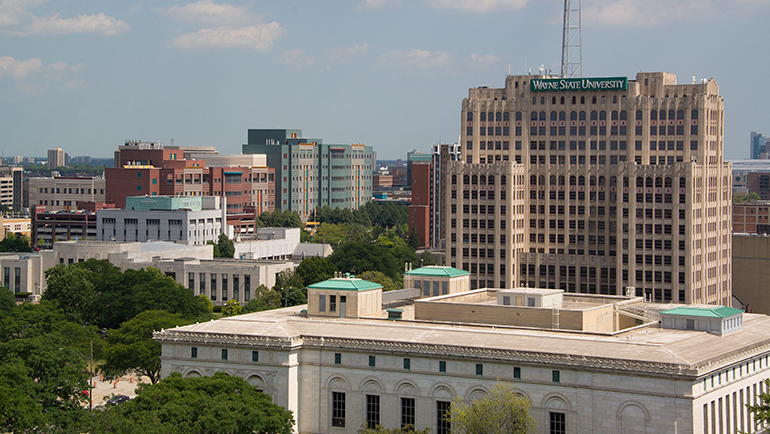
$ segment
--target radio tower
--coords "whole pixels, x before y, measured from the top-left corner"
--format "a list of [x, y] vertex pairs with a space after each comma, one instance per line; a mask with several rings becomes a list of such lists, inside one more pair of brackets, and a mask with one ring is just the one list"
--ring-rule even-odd
[[582, 77], [581, 20], [581, 0], [564, 0], [563, 38], [562, 47], [561, 77], [565, 78]]

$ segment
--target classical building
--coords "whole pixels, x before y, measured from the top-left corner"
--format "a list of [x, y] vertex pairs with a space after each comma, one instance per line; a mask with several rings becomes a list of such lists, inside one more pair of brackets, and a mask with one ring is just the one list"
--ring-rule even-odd
[[713, 79], [693, 84], [677, 84], [673, 73], [641, 73], [630, 81], [626, 77], [567, 79], [544, 76], [507, 76], [504, 89], [472, 88], [462, 103], [462, 162], [449, 162], [450, 177], [445, 180], [444, 208], [447, 219], [447, 263], [471, 272], [471, 287], [510, 287], [523, 284], [589, 294], [622, 294], [628, 286], [635, 288], [636, 294], [653, 301], [729, 305], [731, 293], [731, 166], [723, 160], [723, 100]]
[[29, 205], [43, 205], [47, 211], [55, 212], [65, 210], [77, 210], [77, 201], [94, 202], [105, 202], [105, 178], [100, 177], [63, 177], [29, 178]]
[[297, 211], [305, 221], [316, 208], [323, 206], [356, 209], [372, 199], [372, 175], [373, 161], [372, 148], [361, 144], [343, 145], [325, 144], [319, 139], [303, 138], [301, 130], [265, 129], [249, 129], [248, 134], [248, 143], [242, 146], [242, 154], [267, 154], [267, 165], [276, 172], [275, 192], [276, 208], [283, 210]]
[[745, 405], [757, 402], [759, 394], [768, 391], [763, 381], [770, 376], [770, 318], [726, 307], [647, 305], [642, 297], [566, 293], [562, 290], [529, 288], [463, 290], [470, 277], [459, 269], [412, 270], [411, 277], [435, 279], [439, 283], [465, 275], [465, 285], [448, 285], [437, 297], [412, 289], [382, 293], [380, 285], [350, 276], [338, 277], [308, 287], [308, 305], [244, 315], [156, 332], [154, 338], [162, 344], [162, 376], [177, 372], [188, 378], [221, 372], [241, 376], [295, 414], [297, 433], [355, 433], [363, 425], [398, 428], [412, 423], [418, 429], [431, 428], [434, 433], [447, 434], [451, 428], [444, 417], [454, 398], [478, 399], [499, 381], [509, 382], [531, 402], [539, 433], [602, 433], [653, 432], [679, 433], [758, 432], [758, 427]]

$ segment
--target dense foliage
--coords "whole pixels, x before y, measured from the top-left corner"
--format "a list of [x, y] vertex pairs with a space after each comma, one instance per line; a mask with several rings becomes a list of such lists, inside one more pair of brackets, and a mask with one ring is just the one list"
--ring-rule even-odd
[[408, 206], [404, 204], [396, 204], [389, 202], [375, 202], [371, 201], [353, 211], [349, 209], [331, 208], [327, 206], [320, 207], [315, 210], [314, 220], [321, 223], [340, 224], [358, 224], [366, 226], [375, 226], [390, 227], [403, 225], [408, 223]]
[[29, 237], [23, 234], [17, 234], [11, 232], [6, 235], [4, 239], [0, 243], [0, 252], [31, 252], [32, 249]]
[[759, 195], [755, 192], [751, 192], [747, 194], [734, 194], [732, 197], [732, 204], [749, 203], [760, 199]]
[[216, 243], [209, 240], [207, 244], [213, 245], [213, 258], [233, 258], [235, 251], [234, 242], [228, 238], [226, 234], [220, 234]]
[[532, 434], [537, 432], [537, 425], [535, 420], [530, 414], [531, 403], [522, 395], [518, 393], [510, 383], [498, 382], [483, 398], [467, 403], [460, 398], [455, 399], [452, 403], [449, 418], [453, 432], [468, 434]]

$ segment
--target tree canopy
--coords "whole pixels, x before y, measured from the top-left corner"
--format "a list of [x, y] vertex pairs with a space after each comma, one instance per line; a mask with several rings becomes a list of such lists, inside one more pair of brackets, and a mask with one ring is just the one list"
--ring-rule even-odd
[[303, 228], [304, 226], [298, 213], [287, 210], [282, 211], [277, 208], [272, 213], [268, 212], [264, 212], [259, 215], [257, 223], [259, 227], [285, 227], [289, 228], [292, 227]]
[[5, 237], [0, 243], [0, 252], [31, 252], [32, 250], [30, 239], [26, 235], [22, 234], [18, 234], [10, 232]]
[[232, 434], [263, 433], [290, 434], [294, 423], [292, 413], [271, 401], [270, 397], [260, 392], [242, 378], [219, 372], [209, 377], [183, 378], [177, 373], [173, 373], [159, 383], [142, 388], [136, 397], [119, 406], [115, 406], [96, 413], [89, 432], [93, 434], [124, 433], [170, 434], [174, 433], [198, 434], [211, 433]]
[[213, 245], [213, 258], [233, 258], [235, 250], [234, 242], [228, 238], [225, 234], [220, 234], [217, 243], [209, 240], [207, 244]]
[[531, 405], [527, 399], [515, 391], [514, 387], [510, 383], [498, 382], [483, 398], [467, 403], [460, 398], [455, 399], [452, 403], [449, 416], [453, 432], [468, 434], [532, 434], [537, 432], [536, 421], [529, 413]]

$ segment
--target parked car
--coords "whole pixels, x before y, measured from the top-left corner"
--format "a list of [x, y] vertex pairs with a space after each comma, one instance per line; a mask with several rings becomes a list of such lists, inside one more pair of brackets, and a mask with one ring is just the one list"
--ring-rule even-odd
[[123, 403], [129, 400], [130, 399], [127, 395], [118, 394], [113, 397], [107, 401], [108, 406], [109, 405], [118, 405]]

